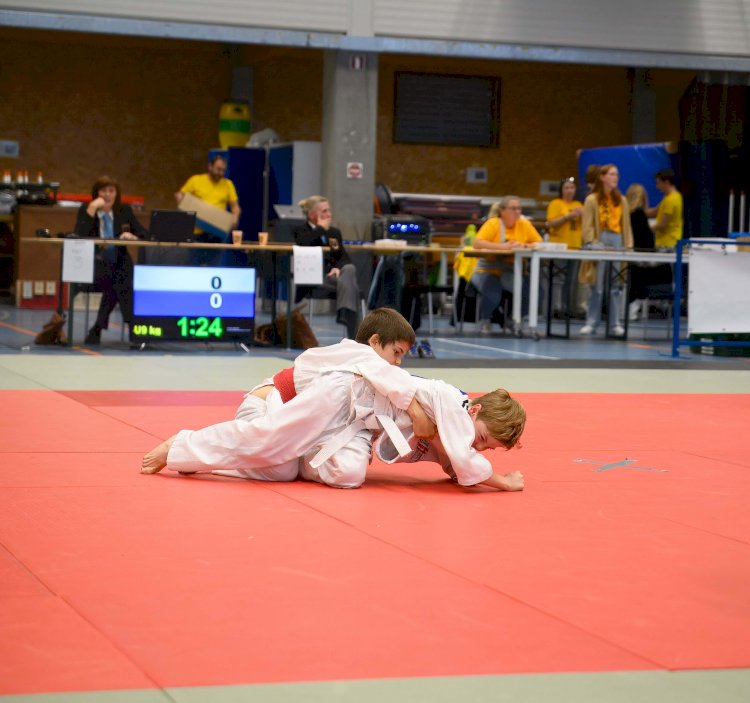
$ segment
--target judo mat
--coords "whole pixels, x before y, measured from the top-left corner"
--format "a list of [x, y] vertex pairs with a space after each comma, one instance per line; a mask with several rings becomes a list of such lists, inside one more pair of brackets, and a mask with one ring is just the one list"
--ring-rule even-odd
[[[279, 684], [400, 680], [409, 685], [435, 677], [439, 689], [458, 696], [496, 680], [518, 681], [529, 675], [616, 674], [616, 676], [750, 668], [750, 512], [747, 508], [750, 468], [746, 437], [750, 403], [747, 395], [518, 393], [529, 415], [521, 449], [487, 453], [497, 471], [522, 470], [527, 489], [519, 494], [457, 487], [433, 464], [385, 466], [375, 461], [362, 489], [339, 490], [304, 482], [276, 484], [208, 476], [140, 475], [141, 455], [178, 430], [230, 419], [243, 396], [237, 392], [0, 390], [4, 412], [0, 427], [0, 700], [246, 700], [227, 691], [267, 691]], [[747, 677], [735, 684], [747, 692]]]

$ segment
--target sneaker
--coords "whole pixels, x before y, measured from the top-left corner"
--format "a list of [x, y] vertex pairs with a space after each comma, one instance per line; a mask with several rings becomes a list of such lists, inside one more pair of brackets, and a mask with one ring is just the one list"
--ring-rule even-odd
[[421, 358], [436, 358], [431, 348], [431, 346], [428, 340], [422, 340], [418, 346], [418, 353]]
[[625, 329], [620, 325], [615, 325], [612, 329], [612, 334], [616, 336], [624, 336], [625, 334]]
[[591, 324], [586, 324], [581, 328], [580, 333], [582, 335], [586, 336], [590, 335], [594, 333], [594, 328]]
[[640, 315], [642, 304], [642, 300], [634, 300], [629, 304], [628, 311], [628, 317], [630, 321], [637, 321]]
[[483, 335], [487, 335], [492, 333], [491, 325], [490, 321], [484, 320], [486, 321], [480, 321], [479, 326], [479, 333]]
[[417, 343], [416, 343], [411, 346], [407, 353], [407, 356], [411, 358], [417, 358], [420, 356], [419, 352], [419, 348]]

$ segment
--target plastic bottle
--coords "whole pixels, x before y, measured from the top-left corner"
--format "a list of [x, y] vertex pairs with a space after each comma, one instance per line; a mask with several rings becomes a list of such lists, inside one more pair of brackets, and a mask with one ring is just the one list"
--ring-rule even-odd
[[43, 175], [41, 171], [38, 171], [37, 174], [37, 182], [38, 184], [42, 184], [44, 182], [43, 177]]
[[462, 242], [463, 246], [472, 246], [477, 233], [476, 225], [472, 224], [467, 225], [464, 236]]

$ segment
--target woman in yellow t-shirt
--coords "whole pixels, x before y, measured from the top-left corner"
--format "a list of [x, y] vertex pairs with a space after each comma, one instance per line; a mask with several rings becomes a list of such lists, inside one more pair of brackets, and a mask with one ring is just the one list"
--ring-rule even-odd
[[[568, 249], [581, 249], [581, 220], [583, 204], [575, 198], [577, 187], [575, 179], [571, 177], [560, 182], [559, 197], [550, 202], [547, 209], [547, 217], [546, 226], [549, 236], [549, 241], [566, 244]], [[575, 306], [575, 297], [577, 293], [577, 281], [579, 262], [575, 260], [568, 260], [566, 264], [564, 286], [557, 276], [554, 280], [552, 294], [552, 306], [553, 312], [565, 312], [569, 314]]]
[[[582, 220], [582, 237], [584, 246], [590, 248], [633, 249], [633, 239], [628, 202], [618, 190], [619, 174], [617, 166], [613, 164], [601, 166], [598, 178], [590, 195], [585, 199]], [[601, 319], [601, 312], [605, 277], [611, 266], [600, 261], [596, 266], [596, 280], [592, 290], [588, 305], [586, 323], [581, 330], [581, 335], [589, 335], [594, 333]], [[624, 329], [621, 325], [624, 287], [622, 276], [618, 275], [612, 284], [608, 321], [608, 330], [616, 336], [624, 336]], [[620, 264], [611, 264], [620, 273]]]
[[[471, 283], [481, 295], [481, 305], [478, 317], [481, 333], [486, 334], [491, 332], [491, 320], [501, 301], [503, 290], [510, 292], [513, 290], [513, 251], [518, 248], [532, 248], [543, 239], [530, 221], [522, 217], [521, 202], [519, 196], [505, 196], [500, 202], [499, 216], [488, 219], [479, 230], [473, 244], [475, 250], [483, 249], [489, 252], [507, 252], [508, 256], [480, 258], [471, 279]], [[528, 294], [523, 294], [524, 306], [528, 306]], [[524, 281], [524, 289], [528, 288], [528, 281]]]
[[550, 202], [547, 209], [547, 220], [546, 224], [549, 234], [549, 241], [565, 243], [569, 249], [580, 249], [582, 241], [581, 230], [581, 220], [583, 204], [574, 198], [577, 188], [575, 179], [571, 177], [564, 180], [560, 183], [559, 197]]

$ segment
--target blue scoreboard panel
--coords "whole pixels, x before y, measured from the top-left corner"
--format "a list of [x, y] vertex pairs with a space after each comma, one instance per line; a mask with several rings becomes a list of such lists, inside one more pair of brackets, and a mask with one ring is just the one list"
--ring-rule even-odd
[[131, 330], [133, 338], [144, 340], [187, 341], [253, 341], [257, 272], [252, 268], [150, 266], [135, 265], [134, 270], [133, 292], [134, 296], [134, 312]]

